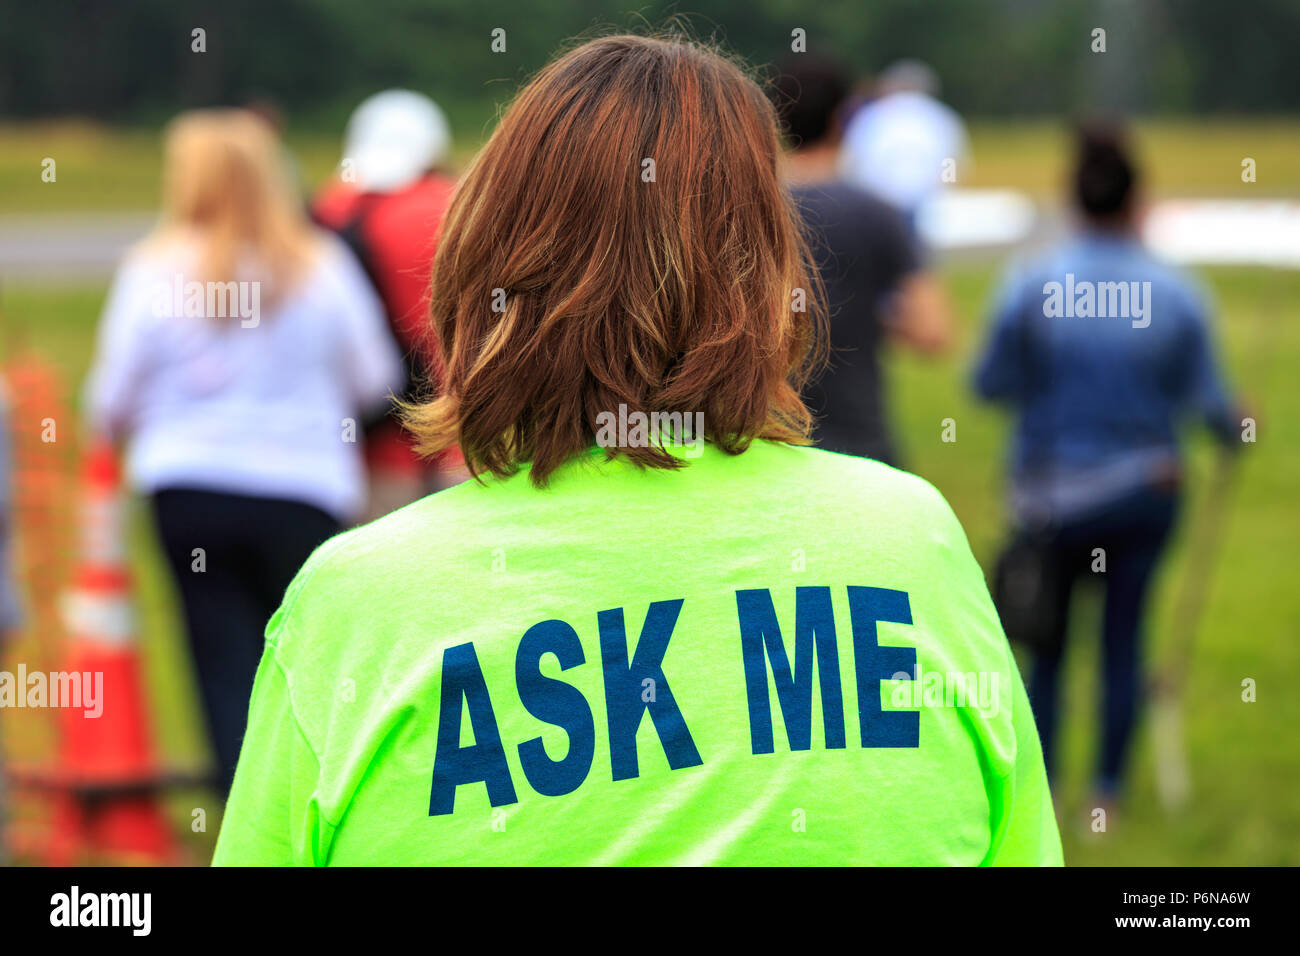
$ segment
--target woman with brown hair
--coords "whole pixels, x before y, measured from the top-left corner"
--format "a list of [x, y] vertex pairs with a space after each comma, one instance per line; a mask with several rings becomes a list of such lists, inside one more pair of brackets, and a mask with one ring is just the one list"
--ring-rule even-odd
[[[805, 448], [810, 421], [798, 391], [814, 349], [816, 304], [808, 254], [779, 178], [776, 120], [763, 92], [731, 60], [683, 39], [615, 36], [589, 41], [552, 62], [518, 96], [457, 190], [434, 263], [432, 313], [447, 372], [441, 395], [408, 413], [426, 454], [458, 444], [475, 478], [325, 544], [303, 568], [269, 627], [237, 780], [216, 852], [216, 863], [1059, 863], [1060, 850], [1033, 725], [1018, 674], [962, 530], [941, 496], [923, 481], [874, 462]], [[917, 696], [924, 672], [972, 679], [960, 694]]]
[[158, 228], [123, 261], [106, 304], [86, 399], [93, 432], [125, 445], [131, 483], [150, 498], [159, 534], [179, 592], [223, 796], [232, 781], [265, 624], [306, 556], [360, 512], [365, 493], [357, 420], [401, 384], [401, 364], [375, 295], [359, 265], [340, 242], [311, 227], [283, 173], [280, 146], [263, 120], [240, 110], [203, 110], [173, 120], [165, 137], [163, 213]]

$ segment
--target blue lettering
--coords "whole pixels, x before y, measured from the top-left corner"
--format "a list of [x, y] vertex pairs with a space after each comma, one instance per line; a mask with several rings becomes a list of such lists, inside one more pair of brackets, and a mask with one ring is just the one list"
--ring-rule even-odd
[[916, 674], [916, 648], [879, 645], [876, 625], [878, 621], [912, 625], [912, 619], [907, 592], [881, 588], [848, 586], [848, 593], [853, 635], [862, 747], [902, 748], [919, 746], [919, 711], [882, 711], [880, 697], [880, 681], [892, 679], [895, 673]]
[[569, 751], [562, 760], [552, 760], [546, 753], [541, 736], [529, 740], [519, 746], [520, 761], [527, 780], [538, 793], [549, 796], [561, 796], [578, 788], [586, 778], [593, 760], [595, 744], [594, 722], [591, 710], [582, 693], [570, 684], [541, 675], [540, 660], [547, 653], [554, 654], [562, 671], [584, 663], [585, 657], [578, 635], [570, 625], [560, 620], [547, 620], [532, 626], [521, 639], [516, 656], [516, 682], [521, 704], [536, 718], [564, 729], [569, 737]]
[[[496, 806], [511, 804], [517, 801], [488, 690], [472, 642], [445, 649], [442, 665], [439, 726], [430, 797], [430, 816], [453, 813], [456, 786], [481, 781], [485, 783], [490, 804]], [[460, 747], [463, 696], [468, 707], [475, 745]]]
[[[636, 734], [644, 713], [649, 712], [671, 768], [675, 770], [701, 764], [702, 760], [662, 671], [662, 662], [683, 601], [679, 599], [651, 603], [634, 654], [629, 664], [623, 609], [617, 608], [599, 612], [598, 616], [612, 773], [613, 781], [639, 776]], [[652, 692], [643, 690], [643, 680], [652, 680]]]
[[796, 588], [795, 661], [792, 673], [771, 595], [768, 589], [738, 590], [736, 594], [751, 733], [751, 748], [754, 755], [774, 752], [773, 725], [764, 652], [769, 660], [791, 751], [811, 749], [812, 679], [814, 648], [821, 692], [824, 730], [827, 749], [846, 747], [841, 681], [830, 587], [800, 587]]

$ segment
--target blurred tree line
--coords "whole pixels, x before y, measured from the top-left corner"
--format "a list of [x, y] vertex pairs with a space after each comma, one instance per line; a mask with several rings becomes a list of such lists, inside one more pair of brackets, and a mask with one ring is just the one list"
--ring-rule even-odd
[[[645, 29], [663, 26], [676, 14], [698, 36], [717, 39], [759, 67], [775, 64], [790, 51], [792, 29], [806, 30], [808, 52], [832, 54], [865, 77], [903, 55], [927, 59], [943, 76], [945, 99], [964, 112], [989, 115], [1055, 113], [1101, 107], [1144, 113], [1293, 112], [1300, 92], [1300, 0], [1053, 0], [653, 0], [638, 5], [632, 0], [181, 0], [0, 0], [0, 114], [9, 118], [70, 115], [126, 121], [150, 119], [186, 107], [269, 98], [293, 113], [341, 113], [369, 92], [397, 84], [423, 90], [443, 102], [458, 127], [478, 124], [570, 36], [602, 27]], [[1106, 53], [1094, 53], [1092, 30], [1106, 29]], [[489, 49], [495, 28], [505, 30], [506, 52]], [[193, 52], [193, 30], [204, 30], [205, 52]]]

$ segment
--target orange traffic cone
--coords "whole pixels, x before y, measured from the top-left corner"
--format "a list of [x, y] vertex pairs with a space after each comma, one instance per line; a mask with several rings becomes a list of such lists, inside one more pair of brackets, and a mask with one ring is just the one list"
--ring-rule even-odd
[[[65, 607], [68, 641], [63, 673], [75, 687], [79, 674], [84, 706], [64, 706], [59, 710], [61, 738], [58, 799], [50, 862], [64, 865], [87, 853], [98, 861], [166, 863], [177, 858], [174, 838], [157, 798], [160, 779], [150, 735], [126, 560], [121, 478], [115, 451], [106, 442], [93, 442], [85, 459], [79, 564]], [[91, 706], [86, 706], [86, 690], [92, 690]]]
[[[16, 356], [0, 368], [0, 383], [9, 397], [8, 427], [13, 465], [11, 492], [10, 533], [14, 548], [14, 583], [24, 597], [24, 624], [11, 650], [36, 670], [48, 672], [62, 656], [64, 629], [59, 607], [70, 573], [72, 518], [69, 503], [75, 500], [74, 441], [56, 441], [56, 423], [74, 421], [59, 368], [40, 353], [19, 347]], [[35, 756], [57, 752], [56, 714], [46, 708], [39, 711], [11, 711], [0, 716], [1, 728], [11, 736], [5, 757], [14, 798], [5, 817], [4, 847], [0, 847], [0, 858], [44, 859], [48, 844], [51, 774], [30, 764]]]

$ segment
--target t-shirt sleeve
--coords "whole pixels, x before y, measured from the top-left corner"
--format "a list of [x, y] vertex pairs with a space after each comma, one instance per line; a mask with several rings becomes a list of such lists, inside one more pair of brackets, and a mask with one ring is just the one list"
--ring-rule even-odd
[[863, 218], [872, 225], [869, 231], [874, 244], [873, 254], [882, 267], [882, 294], [893, 293], [906, 277], [922, 268], [925, 264], [921, 249], [904, 217], [889, 205], [882, 202], [874, 207], [874, 214]]
[[277, 657], [278, 620], [283, 622], [283, 614], [276, 614], [253, 686], [247, 729], [212, 863], [216, 866], [278, 866], [322, 864], [330, 825], [320, 814], [317, 797], [320, 764], [295, 715], [287, 679]]
[[1023, 681], [1016, 663], [1008, 647], [1012, 703], [1012, 720], [1015, 734], [1016, 752], [1014, 765], [1004, 778], [1000, 796], [999, 819], [986, 864], [996, 866], [1063, 866], [1063, 854], [1041, 750], [1041, 745]]
[[944, 635], [944, 643], [954, 655], [948, 664], [958, 671], [996, 674], [995, 709], [971, 722], [972, 745], [980, 751], [981, 783], [988, 809], [988, 843], [979, 865], [1022, 866], [1062, 866], [1062, 849], [1038, 734], [1021, 675], [986, 584], [984, 574], [971, 549], [958, 518], [937, 490], [925, 483], [927, 507], [933, 517], [929, 534], [918, 529], [917, 542], [930, 535], [941, 544], [929, 579], [944, 582], [943, 599], [927, 611], [927, 626]]

